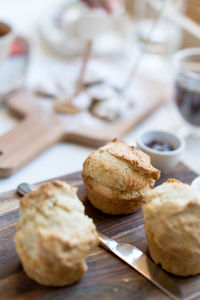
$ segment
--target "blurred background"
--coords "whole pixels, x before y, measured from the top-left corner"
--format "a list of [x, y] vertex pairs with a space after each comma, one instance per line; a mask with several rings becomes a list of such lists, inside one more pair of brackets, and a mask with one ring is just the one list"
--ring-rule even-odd
[[[127, 90], [128, 94], [137, 94], [134, 101], [140, 101], [140, 97], [149, 98], [149, 89], [144, 96], [145, 83], [137, 78], [144, 78], [148, 86], [148, 80], [155, 82], [152, 94], [156, 94], [156, 85], [163, 93], [157, 92], [162, 100], [158, 105], [150, 110], [122, 139], [131, 145], [135, 145], [138, 134], [146, 129], [154, 128], [178, 131], [186, 136], [187, 147], [182, 160], [195, 171], [200, 173], [200, 141], [199, 134], [185, 134], [185, 125], [177, 111], [174, 99], [174, 84], [177, 72], [172, 59], [174, 55], [179, 49], [195, 47], [200, 47], [200, 0], [128, 0], [124, 2], [120, 2], [110, 14], [101, 9], [90, 8], [80, 0], [36, 0], [32, 1], [18, 0], [0, 0], [0, 20], [10, 24], [14, 30], [15, 38], [12, 44], [7, 58], [0, 66], [0, 136], [4, 135], [18, 125], [19, 121], [9, 110], [7, 106], [7, 99], [18, 89], [25, 88], [41, 94], [49, 94], [60, 97], [70, 92], [81, 67], [84, 52], [87, 47], [87, 43], [92, 40], [92, 50], [90, 54], [89, 70], [85, 77], [86, 84], [90, 84], [94, 80], [105, 79], [107, 73], [111, 74], [107, 80], [121, 88], [126, 81], [132, 80]], [[0, 192], [15, 188], [17, 184], [23, 181], [36, 182], [80, 170], [86, 157], [95, 147], [69, 142], [63, 142], [53, 146], [35, 158], [11, 177], [0, 179]], [[120, 110], [127, 109], [116, 103], [114, 109], [109, 107], [109, 117], [114, 115], [112, 122], [117, 114], [121, 114]], [[93, 111], [98, 119], [102, 119], [103, 107]], [[96, 92], [102, 96], [105, 92], [105, 86]], [[145, 111], [145, 103], [141, 109]], [[107, 65], [111, 71], [107, 72]], [[103, 115], [104, 120], [108, 117]]]

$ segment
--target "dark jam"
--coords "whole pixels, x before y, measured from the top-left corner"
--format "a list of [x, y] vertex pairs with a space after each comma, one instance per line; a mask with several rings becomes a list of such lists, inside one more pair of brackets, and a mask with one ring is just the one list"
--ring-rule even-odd
[[158, 151], [171, 151], [175, 150], [172, 146], [167, 143], [162, 142], [157, 140], [153, 140], [149, 142], [145, 145], [148, 147]]
[[175, 97], [178, 109], [184, 119], [191, 124], [196, 126], [200, 126], [200, 86], [198, 90], [196, 89], [192, 89], [192, 87], [184, 86], [179, 83], [176, 83], [176, 86]]

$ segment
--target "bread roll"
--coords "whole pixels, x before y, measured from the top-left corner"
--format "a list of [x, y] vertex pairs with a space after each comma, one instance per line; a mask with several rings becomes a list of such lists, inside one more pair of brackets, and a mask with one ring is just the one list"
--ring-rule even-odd
[[95, 227], [92, 220], [84, 214], [84, 208], [76, 194], [76, 188], [60, 181], [51, 181], [42, 185], [36, 190], [23, 197], [20, 202], [20, 220], [17, 229], [18, 229], [14, 239], [17, 251], [27, 275], [38, 283], [47, 286], [60, 286], [69, 285], [79, 280], [83, 274], [87, 271], [87, 267], [85, 263], [85, 259], [89, 254], [91, 249], [97, 245], [97, 235]]
[[145, 230], [150, 254], [155, 263], [159, 264], [167, 271], [173, 274], [181, 276], [195, 275], [200, 273], [200, 192], [188, 185], [175, 180], [169, 180], [169, 181], [149, 191], [144, 195], [145, 203], [143, 207], [143, 213]]
[[91, 154], [84, 163], [82, 174], [86, 189], [87, 197], [93, 205], [104, 213], [116, 215], [123, 214], [129, 214], [138, 210], [141, 206], [143, 199], [142, 193], [154, 185], [155, 181], [160, 177], [160, 171], [156, 169], [151, 165], [149, 156], [142, 152], [117, 140], [114, 140]]

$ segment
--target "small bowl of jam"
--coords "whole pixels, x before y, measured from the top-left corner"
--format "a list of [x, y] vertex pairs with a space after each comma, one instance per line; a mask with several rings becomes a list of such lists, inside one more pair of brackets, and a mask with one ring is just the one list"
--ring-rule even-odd
[[184, 150], [185, 146], [185, 142], [183, 138], [175, 134], [168, 131], [155, 130], [151, 130], [142, 133], [139, 137], [137, 143], [138, 148], [147, 153], [151, 157], [151, 161], [154, 166], [163, 172], [166, 173], [175, 167], [179, 162], [181, 158], [181, 155]]

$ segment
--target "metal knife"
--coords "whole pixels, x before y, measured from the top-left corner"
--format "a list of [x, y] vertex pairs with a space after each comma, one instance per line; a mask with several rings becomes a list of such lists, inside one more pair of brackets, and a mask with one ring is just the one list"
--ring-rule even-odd
[[[130, 244], [117, 242], [117, 241], [113, 239], [98, 231], [99, 240], [102, 247], [110, 251], [120, 258], [150, 281], [159, 288], [170, 297], [175, 300], [179, 300], [183, 299], [182, 293], [179, 288], [173, 280], [159, 267], [148, 257], [144, 253], [134, 246]], [[26, 183], [21, 183], [17, 188], [18, 193], [21, 195], [25, 195], [30, 192], [33, 191], [34, 187]]]
[[101, 246], [110, 251], [120, 258], [150, 281], [159, 288], [171, 298], [177, 300], [183, 299], [182, 293], [179, 288], [173, 280], [159, 267], [148, 257], [144, 253], [134, 246], [130, 244], [117, 242], [117, 241], [111, 238], [100, 232], [98, 232], [100, 242]]

